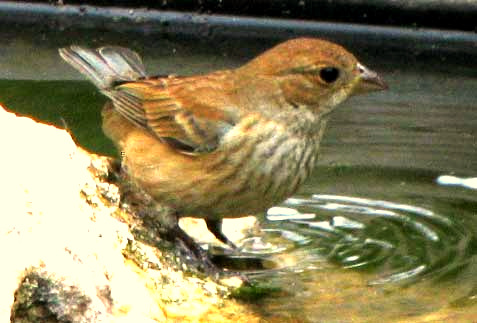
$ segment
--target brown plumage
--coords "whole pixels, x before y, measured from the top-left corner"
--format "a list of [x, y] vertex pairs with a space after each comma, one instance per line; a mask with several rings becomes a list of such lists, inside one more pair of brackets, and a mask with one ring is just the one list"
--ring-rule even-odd
[[[178, 216], [194, 216], [206, 219], [210, 229], [223, 241], [227, 241], [220, 231], [219, 223], [223, 217], [238, 217], [263, 211], [293, 194], [310, 174], [314, 166], [328, 115], [338, 104], [353, 94], [385, 89], [386, 85], [376, 74], [359, 63], [353, 55], [338, 45], [320, 39], [302, 38], [281, 43], [237, 69], [219, 71], [204, 75], [181, 77], [176, 76], [152, 78], [147, 76], [139, 56], [128, 49], [117, 47], [105, 47], [94, 50], [74, 46], [60, 50], [61, 56], [74, 67], [91, 79], [112, 102], [103, 109], [103, 129], [124, 155], [123, 164], [133, 182], [141, 187], [156, 201], [177, 211]], [[177, 219], [168, 225], [177, 228]]]

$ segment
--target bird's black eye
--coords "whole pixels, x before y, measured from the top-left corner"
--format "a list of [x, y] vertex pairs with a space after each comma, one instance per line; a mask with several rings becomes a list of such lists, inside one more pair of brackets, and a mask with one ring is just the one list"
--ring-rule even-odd
[[331, 83], [335, 82], [338, 78], [340, 73], [338, 68], [334, 67], [324, 67], [319, 71], [319, 75], [322, 80], [327, 83]]

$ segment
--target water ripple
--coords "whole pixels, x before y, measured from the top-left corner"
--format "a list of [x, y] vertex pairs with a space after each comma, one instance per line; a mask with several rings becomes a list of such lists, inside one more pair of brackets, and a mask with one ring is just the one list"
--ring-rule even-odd
[[[291, 239], [302, 248], [306, 248], [331, 262], [348, 269], [365, 270], [376, 273], [376, 277], [369, 284], [408, 283], [425, 278], [438, 278], [465, 268], [468, 262], [469, 255], [474, 253], [472, 247], [475, 242], [472, 231], [452, 216], [414, 205], [362, 198], [332, 195], [313, 195], [309, 198], [291, 198], [284, 202], [283, 206], [270, 209], [267, 214], [270, 230], [282, 231], [282, 237]], [[299, 263], [303, 267], [305, 263]]]

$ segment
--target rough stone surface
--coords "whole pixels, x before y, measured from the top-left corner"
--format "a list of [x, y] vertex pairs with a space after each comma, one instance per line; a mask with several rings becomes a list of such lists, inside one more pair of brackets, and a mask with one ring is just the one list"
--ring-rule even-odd
[[105, 180], [108, 172], [108, 158], [89, 154], [77, 147], [68, 132], [6, 111], [0, 106], [0, 146], [2, 153], [0, 160], [0, 244], [2, 252], [2, 268], [0, 279], [0, 322], [193, 322], [253, 322], [259, 320], [244, 305], [228, 298], [230, 286], [204, 278], [184, 274], [173, 260], [175, 252], [160, 251], [155, 244], [154, 232], [150, 232], [133, 222], [127, 222], [131, 218], [119, 205], [118, 187]]

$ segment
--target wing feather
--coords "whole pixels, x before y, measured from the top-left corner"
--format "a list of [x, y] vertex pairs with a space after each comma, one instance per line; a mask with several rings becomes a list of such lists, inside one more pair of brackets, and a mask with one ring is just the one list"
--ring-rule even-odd
[[195, 153], [208, 152], [216, 149], [222, 137], [236, 122], [234, 114], [227, 112], [234, 103], [227, 101], [227, 97], [223, 82], [224, 77], [218, 74], [214, 77], [190, 77], [181, 78], [177, 77], [138, 80], [133, 82], [127, 82], [117, 86], [106, 94], [113, 100], [116, 111], [135, 124], [148, 130], [158, 137], [171, 140], [164, 140], [170, 144], [177, 142], [177, 149]]

